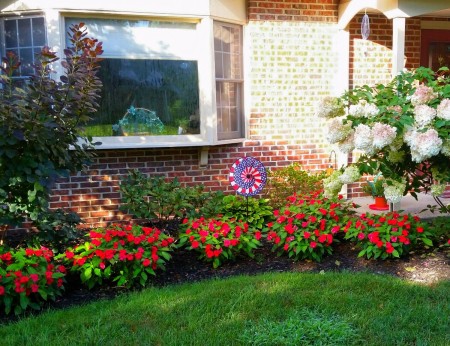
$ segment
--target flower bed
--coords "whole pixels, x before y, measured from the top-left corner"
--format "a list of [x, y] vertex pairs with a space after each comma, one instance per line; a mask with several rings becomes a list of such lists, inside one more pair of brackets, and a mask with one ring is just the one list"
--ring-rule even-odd
[[8, 314], [13, 310], [15, 314], [19, 314], [29, 308], [37, 310], [48, 300], [54, 300], [57, 296], [61, 295], [64, 288], [66, 269], [64, 265], [57, 265], [54, 261], [53, 251], [43, 247], [41, 248], [20, 248], [16, 250], [1, 251], [0, 260], [0, 304], [4, 309], [5, 313]]
[[324, 255], [332, 253], [332, 245], [336, 240], [335, 236], [350, 217], [352, 213], [350, 209], [351, 205], [347, 202], [343, 201], [342, 197], [329, 199], [320, 194], [312, 194], [314, 195], [304, 197], [294, 195], [288, 198], [288, 203], [283, 208], [274, 211], [275, 222], [270, 222], [267, 226], [267, 240], [273, 243], [273, 251], [277, 251], [279, 255], [285, 253], [296, 260], [301, 259], [311, 259], [320, 261]]
[[148, 275], [155, 275], [155, 270], [164, 268], [164, 264], [171, 258], [170, 252], [173, 246], [174, 239], [164, 234], [157, 228], [144, 227], [137, 225], [114, 225], [106, 229], [100, 228], [90, 232], [86, 235], [90, 240], [74, 248], [70, 248], [59, 258], [69, 267], [71, 272], [79, 273], [81, 281], [90, 288], [108, 282], [115, 282], [117, 286], [125, 286], [130, 287], [138, 283], [144, 287], [148, 279]]
[[358, 219], [350, 220], [344, 228], [344, 232], [346, 232], [345, 239], [349, 239], [357, 242], [362, 249], [357, 256], [363, 256], [383, 259], [396, 257], [398, 258], [418, 244], [419, 241], [428, 246], [434, 245], [430, 239], [432, 235], [427, 229], [426, 225], [420, 221], [420, 217], [408, 215], [401, 215], [395, 212], [381, 215], [363, 214]]
[[189, 220], [185, 219], [182, 225], [184, 232], [180, 234], [180, 246], [185, 246], [190, 250], [194, 250], [200, 253], [200, 259], [204, 260], [208, 262], [212, 262], [214, 268], [218, 267], [225, 261], [232, 259], [239, 253], [244, 253], [253, 258], [253, 250], [260, 246], [261, 231], [254, 231], [249, 228], [248, 224], [242, 221], [234, 219], [209, 219], [202, 217], [201, 218]]

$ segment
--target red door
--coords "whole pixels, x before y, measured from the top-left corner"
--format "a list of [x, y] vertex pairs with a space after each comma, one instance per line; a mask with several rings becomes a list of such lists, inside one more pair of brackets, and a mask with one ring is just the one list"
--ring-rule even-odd
[[421, 32], [421, 58], [420, 62], [421, 66], [429, 67], [436, 71], [441, 67], [445, 66], [450, 68], [450, 30], [424, 29]]

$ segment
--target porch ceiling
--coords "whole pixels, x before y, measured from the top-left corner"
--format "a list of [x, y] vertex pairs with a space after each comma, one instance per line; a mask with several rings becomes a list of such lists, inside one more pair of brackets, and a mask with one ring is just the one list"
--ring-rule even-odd
[[425, 1], [415, 0], [341, 0], [339, 6], [339, 28], [344, 29], [356, 14], [365, 12], [372, 13], [383, 13], [388, 19], [399, 18], [405, 18], [421, 16], [446, 17], [450, 17], [450, 2], [439, 0], [429, 0]]

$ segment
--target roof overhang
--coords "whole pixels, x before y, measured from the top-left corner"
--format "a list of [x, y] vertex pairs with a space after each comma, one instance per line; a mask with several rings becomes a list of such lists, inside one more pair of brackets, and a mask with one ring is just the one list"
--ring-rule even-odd
[[417, 0], [341, 0], [338, 9], [339, 16], [338, 23], [340, 29], [345, 29], [354, 16], [360, 13], [368, 12], [369, 13], [383, 13], [388, 19], [399, 18], [405, 18], [421, 16], [446, 17], [450, 17], [450, 4], [448, 1], [436, 0], [421, 1]]

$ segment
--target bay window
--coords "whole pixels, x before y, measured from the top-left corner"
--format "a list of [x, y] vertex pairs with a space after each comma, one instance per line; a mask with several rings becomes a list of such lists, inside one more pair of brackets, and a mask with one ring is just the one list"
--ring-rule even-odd
[[[35, 56], [45, 44], [60, 53], [70, 43], [65, 35], [71, 25], [84, 23], [89, 36], [102, 42], [104, 51], [98, 75], [103, 84], [98, 110], [83, 130], [85, 134], [94, 137], [94, 142], [101, 142], [100, 149], [152, 147], [195, 146], [205, 148], [212, 145], [237, 142], [245, 139], [243, 51], [243, 25], [245, 13], [244, 3], [221, 0], [213, 4], [205, 0], [192, 2], [195, 6], [191, 8], [187, 4], [182, 8], [171, 2], [166, 4], [149, 2], [144, 4], [130, 0], [135, 6], [134, 11], [121, 13], [112, 5], [100, 9], [93, 3], [86, 9], [79, 8], [75, 3], [59, 8], [57, 4], [51, 8], [35, 8], [42, 11], [40, 16], [17, 12], [0, 18], [0, 38], [3, 57], [9, 49], [18, 55], [22, 63], [16, 77], [23, 78], [32, 73]], [[54, 63], [55, 80], [63, 69], [58, 63]], [[227, 13], [232, 23], [228, 23], [222, 13]], [[173, 6], [173, 16], [167, 6]], [[237, 11], [228, 12], [229, 7]]]

